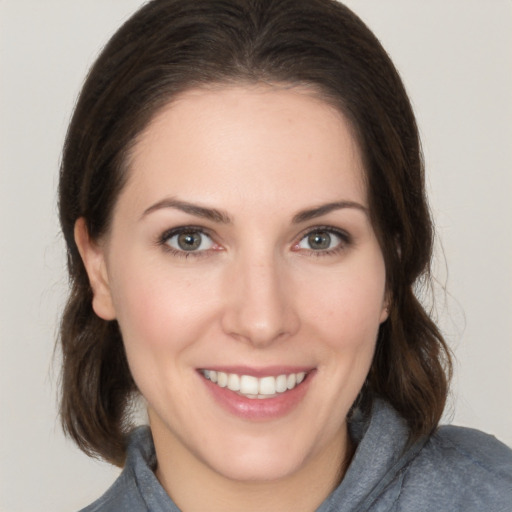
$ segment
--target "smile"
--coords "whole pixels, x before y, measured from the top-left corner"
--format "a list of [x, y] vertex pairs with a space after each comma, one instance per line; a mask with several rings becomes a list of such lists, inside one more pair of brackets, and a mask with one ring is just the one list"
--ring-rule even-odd
[[299, 385], [306, 378], [306, 372], [302, 372], [286, 374], [282, 374], [275, 376], [267, 376], [259, 378], [251, 375], [242, 375], [206, 369], [199, 371], [204, 377], [221, 388], [226, 388], [241, 395], [251, 399], [264, 399], [273, 398], [293, 389]]

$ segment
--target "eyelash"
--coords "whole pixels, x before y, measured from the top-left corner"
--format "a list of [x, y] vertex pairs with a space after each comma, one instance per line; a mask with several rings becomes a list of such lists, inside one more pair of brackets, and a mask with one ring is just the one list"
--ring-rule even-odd
[[166, 231], [158, 238], [158, 245], [162, 246], [164, 250], [172, 255], [172, 256], [184, 258], [192, 257], [196, 258], [209, 256], [211, 249], [198, 251], [188, 251], [175, 249], [168, 244], [169, 240], [176, 236], [184, 234], [197, 234], [204, 235], [211, 239], [211, 236], [202, 227], [196, 226], [185, 226], [183, 227], [175, 228]]
[[[322, 257], [334, 255], [340, 253], [352, 244], [352, 238], [347, 232], [331, 226], [315, 226], [300, 234], [298, 241], [293, 244], [293, 248], [297, 248], [297, 252], [301, 251], [299, 244], [307, 237], [316, 233], [325, 233], [335, 236], [341, 240], [336, 246], [330, 249], [322, 250], [306, 249], [308, 255], [312, 255], [316, 257]], [[214, 249], [210, 249], [195, 251], [178, 250], [169, 245], [169, 240], [176, 236], [189, 233], [203, 235], [213, 239], [204, 228], [197, 226], [182, 226], [184, 227], [174, 228], [166, 231], [161, 234], [157, 241], [158, 245], [163, 247], [164, 250], [174, 256], [184, 258], [192, 257], [196, 258], [209, 256]]]
[[322, 250], [317, 250], [311, 249], [307, 250], [307, 254], [317, 257], [326, 257], [336, 255], [347, 249], [352, 243], [352, 237], [346, 231], [326, 225], [319, 225], [308, 229], [300, 235], [298, 242], [294, 243], [293, 247], [297, 247], [304, 239], [313, 234], [318, 233], [325, 233], [336, 236], [340, 241], [336, 246], [330, 249]]

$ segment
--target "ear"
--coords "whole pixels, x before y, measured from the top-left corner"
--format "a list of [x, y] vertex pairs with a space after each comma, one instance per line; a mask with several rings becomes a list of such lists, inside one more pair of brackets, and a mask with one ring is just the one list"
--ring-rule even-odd
[[382, 307], [380, 319], [380, 323], [381, 323], [385, 322], [388, 318], [391, 305], [391, 301], [390, 292], [386, 291]]
[[74, 238], [86, 270], [93, 293], [93, 299], [92, 304], [94, 312], [101, 318], [105, 320], [111, 320], [115, 319], [115, 310], [113, 305], [107, 270], [103, 246], [90, 238], [84, 217], [80, 217], [75, 223], [74, 232]]

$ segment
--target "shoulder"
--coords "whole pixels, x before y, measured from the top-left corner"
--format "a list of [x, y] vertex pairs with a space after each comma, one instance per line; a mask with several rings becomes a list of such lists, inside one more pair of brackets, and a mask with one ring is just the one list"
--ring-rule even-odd
[[432, 436], [431, 441], [432, 446], [444, 450], [445, 454], [450, 456], [459, 464], [469, 467], [475, 466], [484, 473], [489, 473], [493, 478], [502, 479], [512, 483], [512, 449], [496, 439], [495, 437], [474, 429], [451, 426], [443, 426]]
[[120, 475], [108, 490], [99, 499], [79, 512], [116, 512], [120, 511], [133, 512], [141, 512], [149, 510], [140, 487], [152, 487], [153, 480], [156, 480], [150, 467], [151, 459], [154, 454], [150, 431], [145, 427], [140, 427], [132, 431], [129, 438], [126, 463]]
[[[438, 503], [443, 510], [453, 510], [501, 512], [510, 511], [512, 507], [512, 450], [492, 436], [473, 429], [449, 426], [439, 428], [427, 441], [422, 449], [412, 461], [404, 474], [401, 497], [404, 504], [410, 499], [412, 504], [415, 495], [422, 494], [429, 497], [430, 503]], [[409, 510], [405, 506], [402, 510]]]
[[143, 511], [147, 510], [142, 500], [140, 495], [137, 491], [136, 483], [130, 473], [130, 471], [125, 469], [104, 495], [88, 506], [79, 512], [117, 512], [121, 510], [128, 512]]
[[126, 464], [120, 476], [102, 497], [80, 512], [146, 512], [150, 510], [155, 511], [180, 512], [158, 481], [153, 471], [156, 465], [156, 457], [151, 433], [148, 427], [143, 426], [133, 430], [129, 437], [128, 443]]

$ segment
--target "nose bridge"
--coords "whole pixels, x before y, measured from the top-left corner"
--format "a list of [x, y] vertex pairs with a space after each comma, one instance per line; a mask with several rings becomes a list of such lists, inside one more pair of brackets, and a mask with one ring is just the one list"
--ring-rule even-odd
[[287, 334], [291, 334], [298, 328], [298, 318], [294, 309], [291, 294], [290, 284], [286, 270], [279, 258], [271, 251], [250, 251], [240, 254], [232, 268], [230, 279], [230, 298], [224, 317], [225, 324], [224, 328], [230, 334], [259, 346], [264, 346]]

